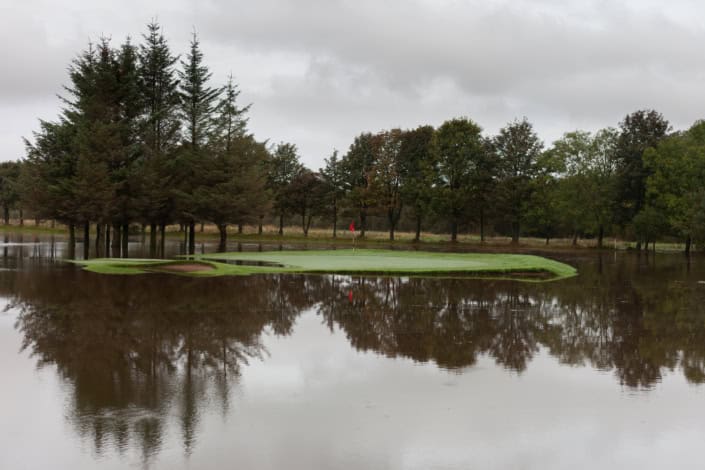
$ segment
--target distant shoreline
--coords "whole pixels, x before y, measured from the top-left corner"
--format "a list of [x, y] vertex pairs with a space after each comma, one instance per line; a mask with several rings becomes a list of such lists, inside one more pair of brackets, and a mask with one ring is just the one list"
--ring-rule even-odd
[[[609, 252], [614, 251], [626, 251], [635, 249], [636, 242], [610, 239], [605, 239], [605, 247], [598, 251], [596, 239], [578, 239], [577, 244], [572, 245], [572, 239], [561, 238], [551, 239], [547, 245], [544, 238], [524, 237], [520, 239], [518, 244], [511, 244], [511, 236], [487, 236], [485, 242], [481, 242], [478, 234], [458, 234], [458, 242], [451, 242], [450, 234], [422, 233], [420, 242], [414, 242], [414, 232], [395, 232], [395, 241], [389, 241], [387, 231], [368, 231], [364, 239], [357, 235], [356, 245], [360, 247], [375, 247], [386, 246], [435, 248], [462, 251], [475, 250], [493, 252], [518, 252], [535, 251], [563, 253], [593, 251]], [[347, 230], [338, 230], [338, 237], [332, 238], [332, 229], [310, 229], [308, 237], [304, 236], [299, 226], [284, 227], [284, 235], [278, 235], [276, 226], [265, 226], [262, 234], [257, 233], [257, 226], [245, 226], [242, 233], [238, 233], [236, 225], [228, 228], [228, 242], [279, 244], [277, 243], [326, 245], [340, 247], [349, 247], [353, 240]], [[47, 223], [36, 224], [32, 221], [23, 225], [13, 224], [0, 226], [0, 233], [11, 233], [68, 236], [68, 227], [57, 223], [53, 228]], [[199, 227], [196, 232], [196, 240], [217, 242], [219, 234], [216, 227], [205, 223], [203, 232]], [[682, 243], [656, 242], [656, 252], [682, 252], [686, 246]], [[166, 230], [167, 239], [173, 240], [184, 236], [177, 225], [169, 225]], [[133, 226], [136, 231], [131, 232], [131, 237], [138, 237], [142, 235], [137, 224]], [[81, 241], [80, 231], [77, 231], [77, 242]]]

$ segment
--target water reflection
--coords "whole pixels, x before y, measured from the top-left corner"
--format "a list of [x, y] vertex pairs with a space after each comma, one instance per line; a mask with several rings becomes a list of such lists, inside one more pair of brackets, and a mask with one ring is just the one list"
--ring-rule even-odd
[[184, 451], [189, 454], [195, 444], [201, 407], [214, 400], [226, 415], [228, 410], [229, 389], [237, 378], [241, 366], [254, 357], [267, 355], [259, 340], [265, 326], [280, 334], [288, 334], [300, 310], [312, 304], [311, 293], [316, 291], [305, 278], [242, 278], [233, 283], [222, 280], [207, 282], [155, 276], [136, 283], [126, 278], [92, 276], [69, 267], [60, 272], [34, 273], [9, 286], [3, 283], [3, 294], [15, 297], [12, 307], [19, 310], [16, 327], [23, 335], [23, 349], [30, 351], [40, 367], [54, 365], [61, 377], [73, 387], [69, 416], [80, 436], [91, 438], [98, 455], [106, 445], [124, 449], [137, 439], [146, 459], [159, 449], [164, 422], [171, 415], [178, 415]]
[[[10, 246], [3, 265], [12, 269], [0, 278], [0, 292], [18, 312], [16, 326], [23, 338], [23, 349], [30, 352], [40, 367], [53, 366], [71, 390], [67, 419], [80, 436], [91, 441], [96, 453], [138, 447], [146, 464], [161, 450], [167, 420], [178, 419], [182, 447], [187, 456], [198, 444], [199, 418], [204, 407], [216, 407], [227, 417], [241, 368], [255, 357], [266, 361], [267, 352], [262, 343], [262, 334], [291, 335], [298, 317], [305, 311], [314, 311], [331, 331], [342, 331], [354, 349], [434, 364], [460, 374], [486, 356], [511, 373], [523, 373], [537, 354], [544, 350], [563, 364], [611, 371], [623, 387], [651, 390], [668, 371], [679, 371], [692, 385], [705, 383], [705, 285], [699, 283], [705, 273], [698, 261], [687, 265], [681, 258], [589, 257], [570, 259], [580, 267], [581, 276], [562, 282], [539, 284], [484, 280], [352, 277], [346, 276], [262, 276], [235, 278], [195, 279], [163, 275], [119, 277], [95, 275], [65, 264], [49, 263], [17, 251], [34, 248]], [[44, 244], [39, 253], [55, 253]]]

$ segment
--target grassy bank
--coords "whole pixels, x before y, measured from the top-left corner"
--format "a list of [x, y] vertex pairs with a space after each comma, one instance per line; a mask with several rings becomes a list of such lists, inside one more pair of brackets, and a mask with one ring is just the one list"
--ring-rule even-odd
[[[533, 280], [559, 279], [577, 275], [576, 270], [571, 266], [546, 258], [530, 255], [478, 253], [447, 253], [359, 249], [361, 250], [328, 250], [221, 253], [195, 256], [190, 260], [181, 262], [195, 266], [191, 272], [173, 269], [177, 262], [160, 260], [102, 259], [75, 262], [90, 271], [107, 274], [137, 274], [151, 272], [174, 272], [196, 276], [240, 275], [282, 273], [321, 273], [432, 276], [471, 276], [516, 277]], [[248, 264], [231, 264], [237, 262]], [[263, 262], [267, 265], [256, 265]]]
[[[578, 239], [574, 246], [572, 238], [561, 238], [551, 239], [547, 245], [544, 238], [522, 237], [517, 245], [511, 245], [511, 237], [497, 236], [488, 236], [483, 243], [477, 234], [459, 234], [457, 243], [451, 243], [449, 234], [422, 232], [420, 242], [414, 242], [414, 232], [395, 232], [395, 241], [390, 241], [386, 231], [368, 231], [365, 238], [358, 238], [356, 244], [360, 247], [416, 246], [434, 248], [452, 247], [458, 251], [469, 250], [522, 252], [526, 250], [550, 252], [557, 252], [587, 249], [596, 249], [596, 239]], [[351, 235], [345, 230], [340, 230], [337, 237], [333, 239], [331, 229], [310, 229], [308, 236], [304, 236], [301, 228], [295, 226], [285, 227], [285, 235], [278, 235], [276, 226], [266, 225], [262, 234], [257, 233], [257, 227], [245, 226], [242, 234], [234, 227], [229, 228], [228, 238], [230, 242], [278, 244], [282, 243], [347, 247], [351, 246]], [[68, 230], [61, 224], [52, 229], [47, 222], [40, 225], [0, 225], [0, 232], [9, 233], [68, 235]], [[196, 241], [217, 243], [219, 235], [215, 226], [206, 224], [203, 231], [198, 228], [196, 234]], [[603, 250], [627, 250], [635, 248], [636, 242], [605, 238]], [[656, 242], [656, 252], [678, 252], [684, 250], [684, 243]], [[184, 235], [179, 229], [178, 225], [167, 226], [167, 240], [181, 240]], [[76, 234], [78, 241], [82, 239], [82, 229], [77, 229]], [[140, 237], [141, 233], [133, 233], [130, 237]], [[92, 230], [91, 237], [96, 236]]]

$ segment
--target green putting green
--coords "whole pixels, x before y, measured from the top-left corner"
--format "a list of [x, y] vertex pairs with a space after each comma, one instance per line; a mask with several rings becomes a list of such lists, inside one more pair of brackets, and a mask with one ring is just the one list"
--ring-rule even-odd
[[578, 273], [574, 268], [564, 263], [533, 255], [477, 253], [447, 253], [364, 249], [360, 250], [320, 250], [218, 253], [195, 256], [183, 261], [119, 259], [100, 259], [76, 262], [90, 271], [107, 274], [137, 274], [149, 272], [168, 272], [194, 276], [240, 275], [278, 273], [315, 273], [420, 275], [516, 277], [532, 280], [554, 280], [573, 276]]

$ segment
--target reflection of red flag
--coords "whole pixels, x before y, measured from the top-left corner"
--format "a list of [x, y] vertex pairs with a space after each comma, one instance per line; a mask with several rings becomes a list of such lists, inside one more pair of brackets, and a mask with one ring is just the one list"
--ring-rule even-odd
[[355, 225], [354, 221], [351, 221], [350, 225], [349, 226], [349, 231], [351, 232], [355, 232]]
[[349, 302], [352, 303], [353, 301], [353, 291], [351, 290], [349, 290], [348, 297]]

